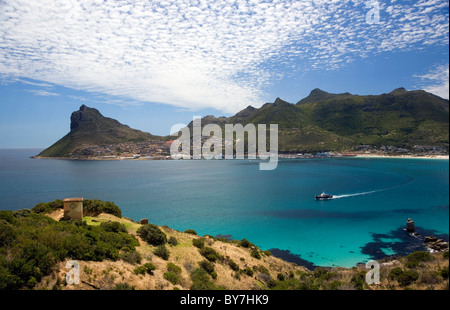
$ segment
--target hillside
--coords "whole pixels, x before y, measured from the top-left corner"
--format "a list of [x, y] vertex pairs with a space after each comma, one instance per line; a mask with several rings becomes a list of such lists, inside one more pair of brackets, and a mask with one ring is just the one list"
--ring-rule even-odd
[[77, 151], [88, 146], [107, 145], [115, 145], [121, 143], [133, 143], [151, 141], [155, 140], [159, 141], [163, 138], [151, 134], [134, 129], [122, 124], [116, 120], [111, 118], [105, 117], [96, 109], [82, 105], [79, 110], [72, 113], [70, 127], [70, 132], [54, 144], [40, 153], [38, 157], [71, 157], [78, 153]]
[[[380, 261], [380, 284], [369, 286], [365, 283], [366, 268], [364, 264], [351, 268], [329, 268], [319, 267], [313, 270], [277, 258], [267, 251], [263, 251], [246, 240], [228, 240], [210, 236], [199, 236], [192, 230], [181, 232], [168, 227], [137, 223], [121, 216], [120, 209], [112, 203], [86, 199], [87, 207], [82, 221], [59, 221], [62, 214], [61, 200], [39, 205], [30, 210], [0, 211], [0, 289], [53, 289], [76, 290], [117, 289], [156, 290], [201, 290], [205, 289], [250, 290], [270, 289], [279, 290], [337, 290], [371, 289], [384, 290], [409, 289], [448, 289], [448, 251], [439, 253], [416, 252], [393, 260]], [[80, 284], [74, 285], [65, 283], [67, 271], [66, 264], [71, 259], [80, 262]]]
[[[421, 90], [415, 91], [406, 91], [403, 87], [386, 94], [361, 96], [348, 93], [332, 94], [316, 88], [305, 98], [296, 103], [289, 103], [278, 98], [272, 103], [266, 103], [260, 108], [249, 107], [230, 117], [217, 117], [209, 115], [202, 118], [202, 126], [213, 123], [221, 126], [223, 136], [225, 124], [279, 124], [279, 153], [311, 153], [332, 151], [343, 152], [350, 152], [370, 149], [384, 153], [400, 153], [448, 155], [449, 149], [449, 101]], [[103, 117], [98, 110], [84, 106], [72, 113], [70, 132], [52, 146], [40, 153], [37, 157], [55, 157], [89, 159], [118, 157], [124, 155], [152, 158], [156, 156], [168, 156], [170, 152], [170, 144], [163, 143], [174, 138], [156, 136], [130, 128], [113, 119]], [[192, 121], [187, 127], [192, 128]]]
[[295, 104], [291, 104], [277, 98], [274, 103], [267, 103], [259, 109], [251, 109], [247, 108], [229, 119], [227, 123], [279, 124], [279, 151], [284, 152], [350, 151], [361, 145], [371, 145], [376, 147], [387, 146], [403, 147], [413, 151], [420, 146], [424, 148], [437, 147], [448, 152], [449, 108], [449, 101], [438, 97], [424, 91], [407, 91], [401, 88], [390, 93], [374, 96], [359, 96], [348, 93], [338, 94], [331, 94], [318, 89], [313, 90], [310, 95]]
[[[370, 149], [395, 152], [409, 152], [418, 154], [433, 151], [448, 155], [449, 139], [449, 101], [421, 90], [417, 91], [407, 91], [402, 87], [387, 94], [362, 96], [347, 93], [337, 94], [332, 94], [319, 89], [314, 89], [309, 96], [294, 104], [278, 98], [272, 103], [267, 103], [257, 109], [250, 106], [230, 118], [207, 116], [202, 119], [202, 126], [211, 123], [221, 126], [223, 133], [225, 124], [278, 124], [279, 130], [279, 152], [284, 153], [321, 152], [328, 151], [349, 152], [357, 150], [368, 145]], [[188, 127], [192, 128], [192, 121]]]

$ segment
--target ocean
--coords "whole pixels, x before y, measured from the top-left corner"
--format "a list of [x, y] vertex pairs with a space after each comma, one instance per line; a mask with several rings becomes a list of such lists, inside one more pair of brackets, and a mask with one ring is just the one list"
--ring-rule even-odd
[[[34, 149], [2, 149], [0, 153], [0, 209], [15, 210], [32, 207], [38, 203], [73, 197], [81, 197], [115, 202], [121, 209], [123, 215], [136, 221], [147, 217], [150, 223], [165, 225], [177, 230], [194, 229], [200, 235], [220, 236], [235, 239], [247, 239], [262, 249], [309, 267], [322, 266], [352, 267], [359, 263], [392, 255], [404, 255], [423, 248], [421, 239], [410, 235], [404, 229], [407, 219], [412, 218], [421, 237], [432, 233], [448, 240], [449, 228], [449, 161], [429, 159], [357, 158], [280, 159], [277, 169], [270, 171], [259, 171], [259, 161], [244, 160], [160, 161], [78, 161], [29, 158], [41, 151]], [[315, 201], [314, 196], [324, 191], [334, 194], [334, 199], [327, 201]]]

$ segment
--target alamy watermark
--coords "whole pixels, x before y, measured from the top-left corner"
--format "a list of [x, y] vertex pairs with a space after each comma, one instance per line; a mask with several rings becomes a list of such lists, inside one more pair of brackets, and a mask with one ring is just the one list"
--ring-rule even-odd
[[369, 24], [380, 24], [380, 3], [377, 1], [376, 1], [373, 0], [366, 3], [366, 8], [369, 9], [369, 10], [366, 15], [366, 23]]
[[[263, 160], [259, 165], [259, 170], [275, 170], [278, 164], [278, 124], [270, 124], [269, 130], [265, 124], [248, 124], [244, 126], [240, 124], [225, 124], [224, 129], [225, 133], [223, 139], [223, 132], [221, 127], [216, 124], [207, 124], [202, 128], [200, 117], [194, 116], [192, 124], [192, 136], [191, 130], [187, 125], [181, 124], [174, 125], [171, 130], [171, 135], [177, 135], [180, 131], [182, 135], [172, 143], [170, 151], [172, 159], [243, 159], [246, 157], [249, 159], [258, 159]], [[245, 151], [245, 137], [247, 133], [247, 151]], [[268, 134], [270, 143], [268, 151], [267, 149], [267, 140]]]
[[66, 269], [70, 269], [66, 274], [66, 283], [69, 285], [73, 285], [73, 284], [77, 285], [80, 284], [80, 266], [78, 262], [79, 261], [71, 260], [67, 262], [65, 266]]
[[381, 283], [380, 282], [380, 265], [377, 261], [373, 260], [372, 260], [366, 263], [366, 269], [370, 269], [366, 274], [365, 280], [368, 285], [377, 284]]

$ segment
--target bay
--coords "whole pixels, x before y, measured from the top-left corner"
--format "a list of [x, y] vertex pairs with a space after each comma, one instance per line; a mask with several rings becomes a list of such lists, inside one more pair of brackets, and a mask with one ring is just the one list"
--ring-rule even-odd
[[[259, 161], [240, 160], [192, 161], [138, 161], [134, 160], [112, 161], [85, 161], [38, 159], [29, 158], [41, 151], [36, 149], [0, 150], [0, 209], [15, 210], [32, 207], [38, 203], [73, 197], [114, 201], [122, 210], [122, 215], [137, 221], [144, 218], [157, 225], [165, 225], [178, 230], [194, 229], [201, 235], [227, 235], [234, 239], [246, 238], [262, 249], [279, 249], [281, 253], [296, 255], [297, 262], [318, 266], [336, 266], [351, 267], [358, 263], [394, 254], [404, 254], [420, 248], [421, 242], [404, 231], [407, 218], [413, 218], [420, 234], [436, 234], [448, 240], [449, 226], [449, 160], [372, 158], [280, 159], [277, 169], [270, 171], [259, 171]], [[336, 198], [329, 201], [316, 201], [313, 196], [323, 191], [333, 193]]]

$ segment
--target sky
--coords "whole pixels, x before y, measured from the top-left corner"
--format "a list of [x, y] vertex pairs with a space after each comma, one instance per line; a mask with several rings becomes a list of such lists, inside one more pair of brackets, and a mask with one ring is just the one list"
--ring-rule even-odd
[[0, 148], [42, 148], [50, 146], [70, 130], [70, 114], [83, 104], [96, 108], [105, 116], [114, 118], [131, 127], [159, 135], [168, 135], [172, 126], [179, 123], [187, 124], [197, 115], [231, 116], [250, 105], [257, 108], [278, 98], [295, 104], [317, 87], [331, 93], [349, 93], [362, 95], [387, 93], [402, 86], [408, 90], [422, 89], [447, 99], [449, 90], [449, 4], [447, 0], [299, 0], [241, 0], [231, 1], [191, 0], [135, 1], [103, 0], [0, 0]]

